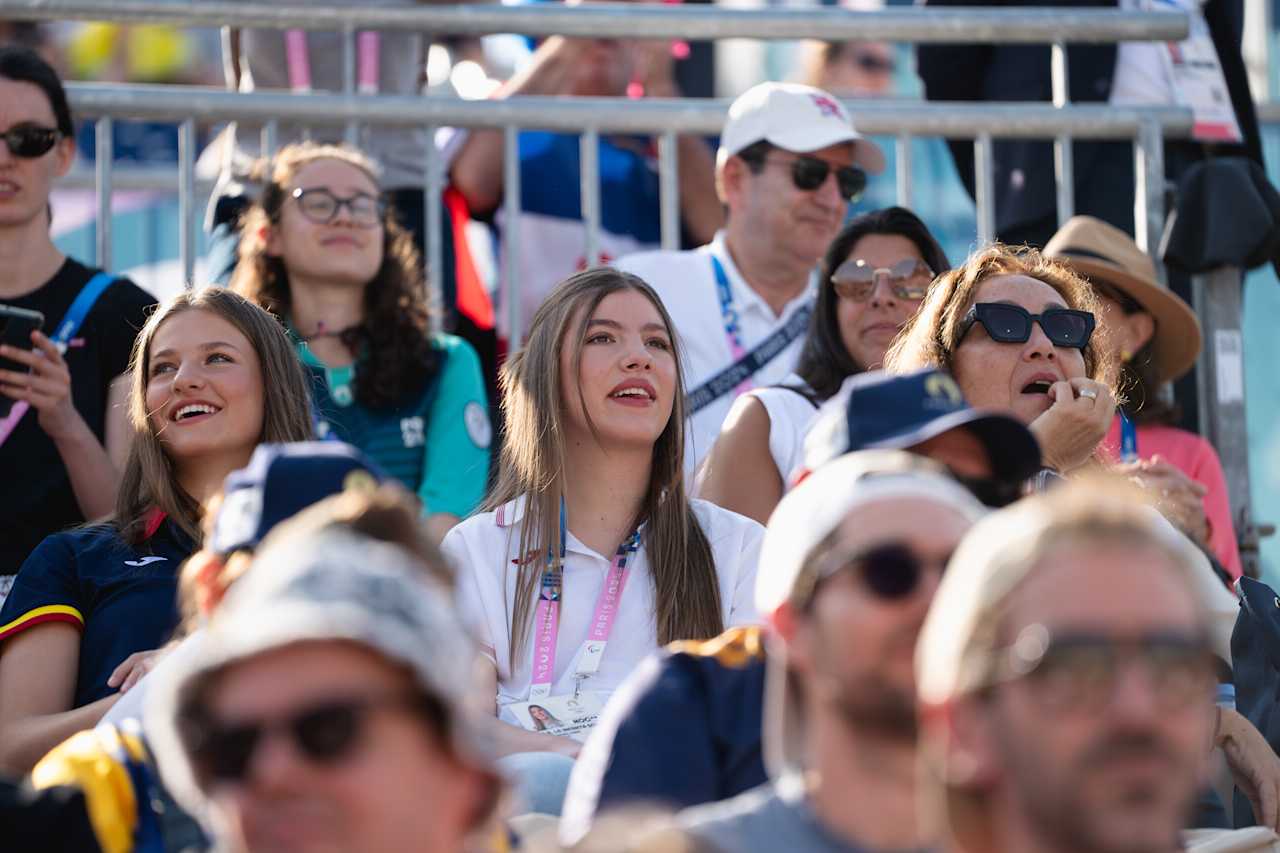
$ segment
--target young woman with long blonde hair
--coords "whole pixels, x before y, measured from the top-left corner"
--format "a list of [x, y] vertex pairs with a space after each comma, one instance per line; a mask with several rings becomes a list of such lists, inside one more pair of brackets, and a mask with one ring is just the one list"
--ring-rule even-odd
[[137, 338], [130, 363], [131, 383], [127, 407], [132, 439], [114, 516], [107, 522], [46, 537], [23, 565], [0, 614], [0, 769], [21, 776], [49, 749], [76, 731], [92, 727], [119, 698], [120, 669], [138, 653], [159, 647], [177, 623], [176, 592], [179, 565], [199, 546], [203, 504], [220, 489], [228, 472], [245, 466], [258, 443], [305, 440], [311, 432], [306, 378], [281, 327], [268, 313], [226, 289], [209, 288], [180, 294], [162, 305], [150, 318]]
[[[749, 519], [686, 495], [683, 473], [685, 413], [679, 354], [670, 319], [654, 291], [638, 277], [606, 267], [571, 275], [555, 289], [534, 316], [527, 345], [509, 360], [501, 376], [506, 423], [498, 480], [482, 512], [452, 530], [443, 545], [456, 567], [459, 604], [491, 665], [484, 698], [510, 727], [509, 752], [559, 752], [572, 757], [607, 697], [647, 654], [668, 641], [713, 637], [727, 626], [754, 622], [754, 574], [763, 528]], [[565, 723], [542, 732], [528, 709], [532, 702]]]

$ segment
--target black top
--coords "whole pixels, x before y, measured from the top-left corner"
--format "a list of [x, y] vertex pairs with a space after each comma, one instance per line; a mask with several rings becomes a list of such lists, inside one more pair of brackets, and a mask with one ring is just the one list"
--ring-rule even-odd
[[[73, 492], [67, 471], [54, 443], [39, 426], [37, 412], [29, 411], [0, 449], [0, 471], [4, 471], [4, 487], [0, 489], [0, 575], [13, 575], [43, 537], [84, 521]], [[128, 279], [118, 279], [102, 293], [73, 339], [64, 357], [71, 374], [73, 404], [100, 442], [104, 440], [105, 417], [110, 381], [126, 372], [132, 344], [156, 300]], [[51, 335], [80, 291], [97, 271], [68, 258], [51, 280], [33, 292], [4, 302], [19, 308], [41, 311], [45, 318], [44, 332]]]

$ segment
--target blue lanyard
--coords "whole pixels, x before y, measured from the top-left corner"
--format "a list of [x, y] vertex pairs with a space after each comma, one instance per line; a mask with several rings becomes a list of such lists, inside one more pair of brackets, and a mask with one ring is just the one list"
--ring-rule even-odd
[[740, 359], [746, 352], [741, 340], [739, 320], [735, 305], [730, 283], [726, 272], [721, 261], [712, 253], [710, 256], [717, 287], [717, 291], [725, 332], [733, 359]]
[[1121, 426], [1121, 462], [1128, 462], [1135, 461], [1139, 458], [1138, 453], [1136, 428], [1133, 422], [1123, 410], [1118, 410]]

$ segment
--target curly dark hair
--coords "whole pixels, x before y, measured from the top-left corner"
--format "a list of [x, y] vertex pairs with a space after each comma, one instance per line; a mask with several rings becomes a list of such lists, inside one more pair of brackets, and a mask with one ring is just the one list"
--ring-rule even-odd
[[874, 234], [903, 236], [915, 245], [925, 263], [938, 275], [950, 269], [950, 263], [943, 250], [926, 225], [916, 214], [902, 207], [892, 206], [862, 214], [853, 218], [831, 242], [820, 264], [819, 289], [811, 322], [795, 371], [813, 391], [819, 400], [825, 400], [834, 395], [848, 376], [864, 372], [867, 366], [859, 364], [845, 347], [838, 325], [836, 306], [838, 298], [831, 283], [831, 275], [849, 256], [862, 237]]
[[[429, 309], [425, 297], [420, 256], [410, 233], [401, 226], [389, 206], [383, 218], [383, 260], [376, 274], [364, 287], [364, 320], [340, 337], [352, 354], [363, 356], [354, 384], [355, 397], [364, 407], [389, 408], [422, 388], [440, 369], [441, 351], [432, 344]], [[286, 146], [274, 158], [270, 181], [266, 182], [260, 199], [244, 214], [238, 263], [230, 287], [285, 320], [290, 313], [291, 299], [287, 270], [282, 259], [266, 253], [266, 232], [277, 222], [295, 176], [305, 164], [322, 159], [337, 159], [361, 170], [377, 183], [378, 168], [364, 153], [348, 147], [305, 142]]]

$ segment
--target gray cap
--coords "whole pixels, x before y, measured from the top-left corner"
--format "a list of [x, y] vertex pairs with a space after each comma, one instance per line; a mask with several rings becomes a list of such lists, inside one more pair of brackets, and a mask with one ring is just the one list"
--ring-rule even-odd
[[421, 690], [439, 700], [449, 715], [451, 735], [460, 755], [485, 766], [483, 755], [463, 709], [465, 691], [471, 677], [475, 651], [465, 630], [455, 617], [449, 592], [431, 581], [415, 558], [402, 548], [342, 529], [330, 529], [301, 541], [295, 536], [273, 541], [255, 557], [255, 567], [237, 582], [201, 637], [197, 648], [154, 686], [146, 708], [146, 733], [167, 785], [179, 803], [194, 814], [204, 813], [204, 799], [178, 731], [177, 716], [195, 688], [213, 673], [235, 662], [300, 642], [342, 640], [362, 645], [409, 669]]

